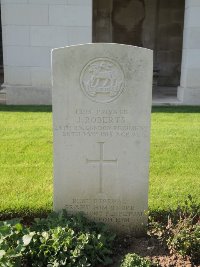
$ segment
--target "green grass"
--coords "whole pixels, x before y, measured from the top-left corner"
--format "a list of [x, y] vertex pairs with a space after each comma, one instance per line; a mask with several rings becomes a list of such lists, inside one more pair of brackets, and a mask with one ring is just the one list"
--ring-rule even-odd
[[[53, 174], [52, 157], [52, 118], [51, 107], [34, 106], [0, 106], [0, 211], [2, 216], [10, 214], [29, 214], [46, 213], [52, 209], [52, 178]], [[149, 205], [151, 210], [165, 210], [169, 208], [176, 208], [179, 203], [183, 204], [189, 193], [200, 203], [200, 107], [158, 107], [153, 109], [152, 116], [151, 145], [150, 182]]]
[[164, 107], [162, 108], [154, 108], [152, 115], [151, 142], [150, 178], [150, 186], [149, 205], [152, 210], [161, 209], [176, 208], [179, 203], [183, 204], [189, 194], [200, 203], [200, 107]]
[[50, 107], [12, 107], [0, 106], [0, 189], [0, 209], [1, 213], [20, 213], [24, 214], [44, 212], [48, 211], [52, 209], [52, 126], [52, 115]]

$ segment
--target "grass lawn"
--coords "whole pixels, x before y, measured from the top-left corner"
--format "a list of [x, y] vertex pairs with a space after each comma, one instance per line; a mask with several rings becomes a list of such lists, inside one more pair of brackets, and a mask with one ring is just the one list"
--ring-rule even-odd
[[149, 205], [152, 210], [165, 210], [169, 208], [175, 209], [179, 203], [182, 205], [189, 194], [200, 204], [200, 107], [154, 107], [152, 114], [151, 141], [150, 179], [150, 186]]
[[[13, 213], [23, 215], [32, 213], [36, 214], [50, 211], [52, 208], [52, 178], [53, 174], [52, 157], [52, 118], [51, 107], [27, 106], [12, 107], [6, 106], [0, 106], [0, 212], [3, 217]], [[179, 203], [183, 204], [188, 194], [191, 194], [199, 204], [200, 202], [200, 107], [154, 107], [152, 114], [151, 147], [150, 178], [150, 182], [149, 205], [151, 210], [165, 210], [169, 208], [175, 209]]]
[[50, 107], [12, 107], [0, 106], [0, 212], [8, 214], [13, 212], [25, 214], [30, 213], [46, 212], [52, 209], [52, 140], [52, 115]]

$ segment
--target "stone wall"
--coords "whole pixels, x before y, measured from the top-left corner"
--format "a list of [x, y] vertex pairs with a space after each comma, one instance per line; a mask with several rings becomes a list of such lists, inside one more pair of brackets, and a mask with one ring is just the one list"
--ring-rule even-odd
[[185, 19], [184, 28], [183, 51], [182, 60], [181, 81], [180, 86], [178, 89], [178, 96], [179, 100], [185, 104], [192, 105], [200, 105], [200, 0], [186, 0]]
[[185, 0], [110, 0], [106, 1], [94, 0], [93, 34], [93, 41], [100, 42], [104, 41], [128, 44], [149, 48], [154, 50], [154, 68], [159, 71], [159, 75], [158, 84], [164, 86], [178, 86], [180, 82], [180, 72], [182, 49], [182, 42]]
[[51, 104], [51, 50], [52, 48], [82, 43], [92, 42], [92, 0], [1, 0], [2, 10], [3, 49], [4, 55], [4, 71], [5, 75], [4, 86], [6, 87], [8, 104]]
[[[3, 69], [3, 51], [2, 36], [2, 27], [0, 24], [0, 84], [2, 84], [4, 80]], [[0, 22], [1, 20], [1, 5], [0, 7]], [[1, 91], [1, 86], [0, 89]]]

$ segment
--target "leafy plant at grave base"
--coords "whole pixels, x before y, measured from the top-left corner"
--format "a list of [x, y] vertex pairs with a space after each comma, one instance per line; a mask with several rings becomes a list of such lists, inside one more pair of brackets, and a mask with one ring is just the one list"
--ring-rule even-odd
[[180, 220], [176, 227], [172, 228], [172, 226], [168, 226], [173, 229], [172, 230], [172, 235], [168, 237], [167, 244], [168, 246], [173, 253], [173, 251], [177, 251], [183, 256], [190, 256], [193, 261], [195, 261], [199, 260], [200, 250], [200, 223], [197, 223], [193, 225], [192, 224], [190, 219], [184, 218], [186, 219], [180, 219]]
[[0, 222], [0, 266], [4, 267], [4, 266], [8, 267], [13, 266], [21, 266], [22, 253], [24, 249], [23, 245], [21, 244], [20, 239], [26, 234], [26, 230], [23, 227], [18, 220], [11, 220], [13, 221], [5, 222]]
[[49, 266], [62, 266], [79, 267], [94, 266], [99, 263], [105, 265], [112, 263], [111, 256], [112, 253], [111, 248], [115, 237], [104, 224], [93, 223], [87, 220], [83, 215], [79, 214], [75, 216], [68, 216], [66, 212], [62, 211], [63, 212], [50, 214], [47, 219], [35, 219], [34, 223], [29, 227], [26, 227], [21, 224], [19, 220], [4, 222], [0, 222], [0, 266], [4, 267], [17, 266], [31, 266], [36, 267]]
[[120, 266], [121, 267], [149, 267], [153, 266], [150, 261], [147, 260], [134, 253], [132, 254], [130, 253], [126, 255], [123, 260]]
[[180, 207], [176, 210], [176, 215], [173, 216], [174, 212], [169, 214], [167, 222], [155, 221], [155, 218], [150, 217], [149, 232], [150, 236], [155, 236], [162, 242], [167, 245], [171, 253], [176, 252], [183, 256], [189, 256], [193, 262], [198, 263], [200, 262], [200, 257], [199, 259], [200, 251], [200, 206], [196, 204], [190, 195], [186, 201], [184, 206]]

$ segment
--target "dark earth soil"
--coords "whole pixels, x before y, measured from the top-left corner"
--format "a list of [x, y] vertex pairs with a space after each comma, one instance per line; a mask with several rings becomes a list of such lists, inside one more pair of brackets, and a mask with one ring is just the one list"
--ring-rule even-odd
[[156, 263], [161, 267], [200, 267], [200, 264], [195, 264], [191, 262], [189, 258], [184, 258], [179, 255], [175, 254], [170, 254], [169, 250], [158, 242], [156, 239], [150, 238], [128, 238], [119, 243], [122, 245], [117, 248], [116, 255], [120, 255], [120, 256], [116, 256], [114, 259], [114, 264], [109, 267], [119, 267], [122, 256], [128, 253], [135, 253], [150, 260], [154, 263]]

